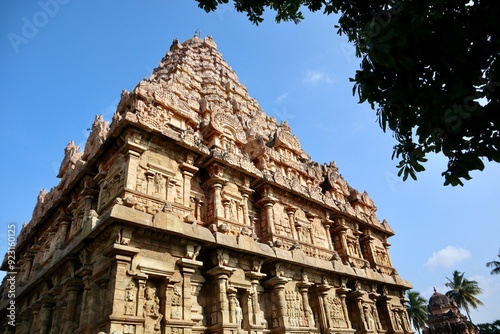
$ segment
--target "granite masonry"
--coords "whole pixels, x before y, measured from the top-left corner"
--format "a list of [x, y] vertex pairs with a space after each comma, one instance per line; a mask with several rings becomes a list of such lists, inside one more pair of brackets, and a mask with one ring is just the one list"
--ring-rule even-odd
[[[321, 164], [311, 160], [286, 122], [279, 123], [265, 114], [223, 59], [213, 39], [196, 36], [181, 43], [176, 40], [149, 79], [142, 80], [131, 92], [124, 91], [110, 124], [97, 115], [83, 150], [72, 141], [67, 145], [59, 173], [60, 183], [49, 191], [41, 190], [30, 222], [24, 225], [17, 239], [16, 296], [15, 327], [8, 325], [8, 281], [4, 280], [2, 288], [0, 333], [39, 334], [51, 333], [218, 334], [283, 334], [412, 333], [405, 307], [405, 292], [412, 286], [399, 276], [391, 262], [388, 238], [395, 235], [388, 223], [377, 218], [375, 205], [368, 195], [349, 186], [339, 172], [335, 163]], [[6, 256], [1, 269], [10, 272]]]

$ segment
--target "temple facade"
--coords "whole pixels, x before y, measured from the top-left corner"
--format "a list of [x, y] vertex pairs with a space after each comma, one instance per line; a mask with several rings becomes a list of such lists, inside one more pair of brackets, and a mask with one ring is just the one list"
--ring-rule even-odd
[[10, 268], [6, 257], [0, 269], [16, 273], [15, 327], [9, 321], [9, 282], [4, 278], [1, 293], [1, 333], [96, 334], [100, 333], [167, 334], [285, 334], [412, 333], [405, 305], [405, 292], [412, 286], [399, 276], [391, 262], [388, 238], [395, 235], [388, 223], [377, 218], [375, 205], [368, 195], [351, 187], [340, 174], [335, 163], [323, 164], [312, 161], [286, 122], [279, 123], [265, 114], [223, 59], [211, 37], [201, 38], [196, 36], [182, 43], [176, 40], [149, 79], [143, 80], [130, 92], [124, 90], [110, 125], [101, 115], [96, 117], [84, 149], [71, 142], [67, 145], [59, 173], [60, 183], [49, 191], [41, 190], [30, 222], [24, 225], [17, 239], [15, 269]]
[[438, 292], [434, 288], [434, 293], [429, 300], [428, 309], [429, 313], [427, 321], [427, 327], [423, 330], [423, 334], [478, 334], [478, 329], [465, 316], [461, 314], [455, 302], [451, 301], [447, 296]]

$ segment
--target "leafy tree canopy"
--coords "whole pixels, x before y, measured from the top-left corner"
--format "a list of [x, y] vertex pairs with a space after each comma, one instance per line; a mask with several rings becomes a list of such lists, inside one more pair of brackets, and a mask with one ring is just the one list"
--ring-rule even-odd
[[486, 263], [487, 267], [489, 267], [494, 268], [491, 270], [491, 274], [494, 275], [500, 275], [500, 250], [498, 254], [499, 261], [493, 261]]
[[479, 300], [476, 296], [483, 292], [476, 280], [469, 280], [464, 277], [465, 273], [455, 270], [452, 274], [452, 278], [447, 278], [448, 282], [444, 285], [452, 290], [446, 292], [446, 296], [448, 297], [456, 303], [458, 307], [464, 309], [466, 312], [470, 321], [472, 322], [470, 315], [470, 307], [477, 309], [479, 305], [483, 305], [483, 302]]
[[408, 316], [413, 326], [419, 334], [425, 327], [428, 316], [428, 302], [425, 298], [421, 296], [419, 292], [410, 290], [407, 293], [408, 300], [406, 309], [407, 309]]
[[500, 320], [497, 320], [492, 323], [490, 323], [478, 324], [477, 326], [479, 330], [479, 334], [500, 334]]
[[[300, 22], [303, 18], [302, 10], [322, 11], [326, 14], [339, 13], [338, 33], [346, 35], [356, 48], [356, 54], [361, 60], [360, 68], [351, 80], [354, 84], [353, 93], [358, 94], [360, 102], [368, 102], [376, 112], [380, 126], [385, 131], [391, 131], [397, 141], [393, 153], [393, 159], [398, 159], [399, 174], [405, 180], [409, 177], [416, 179], [416, 173], [425, 170], [424, 166], [428, 153], [443, 153], [448, 159], [447, 169], [442, 173], [445, 179], [445, 185], [463, 185], [463, 180], [469, 180], [471, 170], [484, 170], [484, 160], [500, 162], [500, 65], [498, 59], [500, 51], [500, 2], [495, 0], [257, 0], [234, 0], [235, 10], [246, 13], [251, 23], [262, 23], [264, 10], [275, 10], [277, 22], [286, 21]], [[205, 11], [212, 11], [229, 0], [196, 0]]]

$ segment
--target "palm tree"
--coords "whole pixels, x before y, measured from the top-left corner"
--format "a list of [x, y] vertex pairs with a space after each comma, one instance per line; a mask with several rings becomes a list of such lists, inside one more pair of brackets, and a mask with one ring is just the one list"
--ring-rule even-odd
[[449, 282], [444, 285], [452, 290], [446, 292], [446, 296], [456, 303], [459, 308], [463, 308], [466, 312], [469, 319], [472, 323], [469, 310], [469, 306], [475, 309], [480, 305], [484, 304], [477, 298], [475, 296], [482, 293], [482, 289], [478, 285], [476, 281], [464, 278], [464, 273], [455, 270], [452, 275], [452, 279], [447, 278]]
[[421, 329], [425, 328], [428, 312], [427, 306], [428, 302], [425, 298], [421, 296], [419, 292], [410, 290], [407, 293], [408, 298], [407, 311], [410, 320], [414, 328], [420, 333]]
[[[491, 272], [492, 276], [494, 274], [500, 274], [500, 261], [492, 261], [490, 262], [486, 263], [487, 267], [491, 267], [493, 268]], [[499, 249], [499, 254], [497, 255], [499, 258], [500, 260], [500, 251]]]

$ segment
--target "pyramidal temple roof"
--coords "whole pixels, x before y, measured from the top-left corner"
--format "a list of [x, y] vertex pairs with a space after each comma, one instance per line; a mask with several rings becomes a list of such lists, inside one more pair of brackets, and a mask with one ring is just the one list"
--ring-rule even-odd
[[40, 192], [31, 223], [26, 226], [27, 233], [62, 196], [65, 191], [83, 177], [85, 166], [104, 154], [109, 139], [119, 137], [122, 129], [131, 124], [167, 138], [198, 153], [197, 164], [202, 165], [207, 161], [218, 160], [248, 175], [254, 182], [266, 182], [304, 197], [334, 211], [353, 218], [361, 224], [369, 225], [389, 236], [394, 234], [386, 221], [380, 222], [376, 216], [376, 207], [366, 192], [362, 193], [350, 186], [339, 173], [335, 163], [323, 164], [312, 161], [286, 122], [277, 123], [276, 119], [265, 114], [256, 100], [250, 97], [246, 88], [218, 51], [216, 43], [211, 37], [202, 38], [196, 36], [181, 43], [175, 39], [169, 50], [149, 79], [143, 80], [130, 92], [124, 90], [111, 124], [106, 123], [101, 115], [96, 117], [83, 152], [71, 141], [65, 149], [65, 155], [59, 171], [60, 183], [48, 192]]

